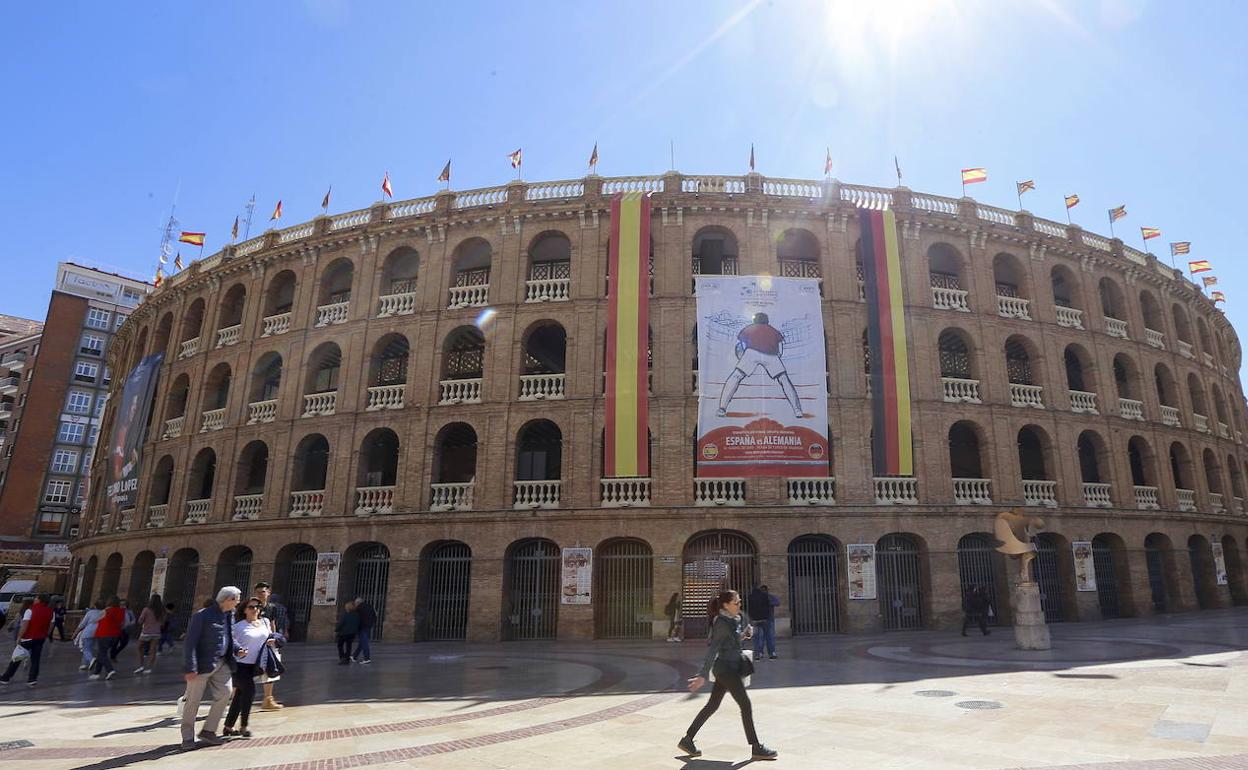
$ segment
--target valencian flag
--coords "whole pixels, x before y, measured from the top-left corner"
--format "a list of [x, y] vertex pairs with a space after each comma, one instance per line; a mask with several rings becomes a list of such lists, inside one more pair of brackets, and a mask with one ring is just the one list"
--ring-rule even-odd
[[829, 146], [826, 150], [824, 172], [825, 176], [829, 176], [831, 174], [833, 165]]
[[392, 198], [393, 193], [387, 170], [384, 174], [381, 189], [385, 195]]
[[1214, 302], [1225, 302], [1225, 297], [1222, 291], [1212, 291], [1211, 296]]
[[279, 200], [276, 205], [274, 210], [269, 221], [280, 220], [282, 213], [282, 202], [283, 201]]
[[439, 175], [436, 181], [441, 182], [449, 182], [451, 173], [451, 162], [449, 158], [442, 172]]
[[1191, 242], [1172, 242], [1170, 245], [1171, 255], [1174, 256], [1190, 254]]
[[1024, 180], [1016, 183], [1017, 192], [1020, 196], [1024, 193], [1035, 189], [1035, 185], [1034, 180]]
[[1109, 209], [1109, 218], [1111, 223], [1123, 218], [1128, 214], [1125, 205]]
[[1140, 227], [1142, 239], [1147, 240], [1158, 237], [1162, 234], [1160, 228], [1148, 227]]
[[203, 247], [205, 240], [205, 233], [201, 232], [190, 232], [182, 231], [178, 240], [180, 242]]
[[650, 197], [642, 193], [620, 193], [612, 198], [610, 210], [609, 301], [607, 325], [605, 459], [603, 475], [609, 477], [648, 477], [648, 381], [647, 352], [649, 347], [648, 290], [648, 260], [650, 237]]
[[594, 168], [597, 165], [599, 158], [597, 143], [595, 143], [592, 150], [588, 165], [590, 168]]
[[1207, 260], [1189, 261], [1189, 274], [1196, 274], [1211, 271], [1212, 269], [1211, 263]]
[[236, 216], [231, 231], [231, 240], [237, 239], [239, 226], [239, 218], [240, 217]]
[[1076, 193], [1071, 195], [1065, 196], [1065, 207], [1068, 209], [1075, 207], [1080, 201], [1079, 197]]
[[174, 263], [174, 267], [179, 271], [184, 269], [184, 265], [181, 259], [180, 252], [175, 255]]
[[513, 169], [520, 169], [522, 164], [522, 148], [519, 148], [508, 155], [511, 165]]
[[985, 168], [968, 168], [961, 171], [963, 185], [967, 184], [983, 182], [987, 182], [987, 172]]
[[860, 209], [861, 241], [868, 320], [868, 342], [870, 353], [873, 420], [873, 467], [876, 476], [913, 476], [910, 389], [908, 367], [908, 348], [904, 325], [903, 310], [902, 275], [894, 212]]
[[1207, 288], [1211, 286], [1217, 285], [1218, 281], [1217, 276], [1203, 276], [1202, 279], [1203, 286]]

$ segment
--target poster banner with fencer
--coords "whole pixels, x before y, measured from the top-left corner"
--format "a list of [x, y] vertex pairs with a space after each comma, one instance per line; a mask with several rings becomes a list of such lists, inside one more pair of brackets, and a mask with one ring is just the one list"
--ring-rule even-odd
[[561, 604], [590, 604], [592, 595], [592, 563], [593, 553], [591, 548], [575, 547], [562, 548], [561, 559]]
[[761, 276], [698, 276], [696, 285], [699, 405], [697, 475], [701, 477], [779, 476], [784, 477], [827, 477], [829, 470], [827, 403], [827, 364], [818, 280]]
[[156, 354], [142, 359], [128, 375], [122, 389], [120, 405], [113, 417], [112, 431], [107, 444], [106, 489], [104, 512], [113, 514], [135, 506], [138, 495], [141, 452], [145, 439], [158, 377], [164, 354]]

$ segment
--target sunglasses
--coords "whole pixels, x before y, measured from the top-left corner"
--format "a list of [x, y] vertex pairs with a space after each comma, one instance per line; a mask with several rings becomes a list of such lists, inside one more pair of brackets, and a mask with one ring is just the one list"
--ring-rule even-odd
[[262, 605], [248, 605], [244, 608], [250, 610], [258, 610], [262, 609]]

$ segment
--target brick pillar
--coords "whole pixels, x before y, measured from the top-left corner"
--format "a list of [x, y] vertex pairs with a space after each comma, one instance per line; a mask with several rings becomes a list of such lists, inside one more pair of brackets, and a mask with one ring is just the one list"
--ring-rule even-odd
[[[1135, 617], [1148, 617], [1154, 614], [1154, 609], [1146, 555], [1144, 548], [1128, 548], [1114, 554], [1116, 560], [1120, 558], [1125, 559], [1127, 580], [1119, 580], [1118, 588], [1120, 605], [1125, 606], [1128, 595]], [[1124, 571], [1120, 570], [1119, 575], [1123, 575]]]
[[[927, 555], [929, 577], [922, 589], [929, 598], [927, 602], [925, 627], [931, 629], [949, 629], [959, 627], [962, 617], [960, 581], [956, 547], [943, 546], [938, 548], [929, 548]], [[994, 608], [998, 613], [1000, 608]]]
[[589, 640], [594, 638], [594, 616], [592, 604], [577, 605], [573, 604], [561, 604], [558, 609], [557, 629], [556, 635], [559, 640]]
[[491, 559], [474, 558], [471, 571], [470, 599], [467, 634], [467, 642], [496, 642], [501, 639], [502, 617], [503, 576], [504, 562], [502, 558]]
[[415, 638], [415, 611], [419, 570], [419, 563], [411, 549], [404, 547], [399, 549], [398, 558], [392, 555], [389, 568], [386, 602], [386, 614], [384, 637], [387, 642], [408, 642]]

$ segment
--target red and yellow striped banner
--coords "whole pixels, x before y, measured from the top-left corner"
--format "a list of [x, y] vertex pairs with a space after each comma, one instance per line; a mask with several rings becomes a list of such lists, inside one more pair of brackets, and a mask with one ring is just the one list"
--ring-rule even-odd
[[603, 473], [604, 477], [641, 477], [648, 476], [648, 307], [649, 289], [650, 199], [647, 193], [622, 193], [612, 197], [611, 208], [609, 269], [610, 289], [607, 332], [605, 458]]
[[873, 411], [873, 467], [876, 476], [913, 476], [913, 457], [907, 339], [904, 324], [901, 268], [895, 216], [893, 212], [860, 209], [861, 249], [868, 316], [868, 342], [870, 350]]

